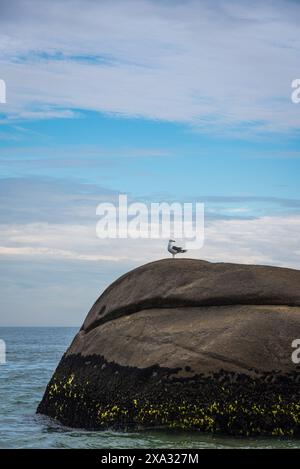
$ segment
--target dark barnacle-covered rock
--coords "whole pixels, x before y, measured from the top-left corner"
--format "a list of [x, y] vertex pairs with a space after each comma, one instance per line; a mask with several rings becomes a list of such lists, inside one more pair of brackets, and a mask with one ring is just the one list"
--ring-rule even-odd
[[108, 428], [134, 430], [141, 428], [160, 427], [218, 432], [236, 435], [300, 435], [300, 410], [299, 367], [291, 359], [293, 339], [300, 338], [300, 271], [274, 267], [217, 263], [188, 259], [167, 259], [147, 264], [126, 274], [113, 283], [99, 298], [89, 312], [81, 328], [59, 364], [38, 407], [38, 412], [52, 417], [69, 426], [96, 429]]

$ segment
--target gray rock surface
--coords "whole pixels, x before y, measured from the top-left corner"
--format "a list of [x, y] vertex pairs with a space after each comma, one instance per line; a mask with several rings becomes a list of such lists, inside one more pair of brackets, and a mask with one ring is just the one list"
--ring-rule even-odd
[[48, 386], [37, 411], [50, 416], [69, 426], [96, 429], [112, 428], [119, 429], [138, 429], [142, 427], [161, 427], [199, 430], [240, 435], [300, 435], [300, 367], [292, 361], [292, 342], [300, 336], [300, 271], [275, 267], [208, 262], [189, 259], [165, 259], [142, 266], [124, 275], [107, 288], [91, 308], [82, 327], [61, 360]]
[[90, 310], [80, 332], [75, 339], [67, 354], [79, 353], [83, 355], [99, 354], [122, 365], [142, 367], [158, 364], [169, 368], [188, 365], [195, 372], [215, 371], [220, 368], [238, 370], [245, 372], [254, 368], [261, 370], [293, 370], [291, 342], [300, 334], [300, 272], [296, 270], [265, 266], [213, 263], [189, 259], [166, 259], [147, 264], [128, 273], [115, 282], [103, 293]]

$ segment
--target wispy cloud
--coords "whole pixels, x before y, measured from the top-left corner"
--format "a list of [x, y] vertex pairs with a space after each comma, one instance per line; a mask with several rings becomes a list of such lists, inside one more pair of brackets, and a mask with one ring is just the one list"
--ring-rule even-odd
[[40, 258], [44, 260], [48, 258], [55, 260], [56, 259], [63, 260], [90, 261], [108, 261], [119, 262], [128, 258], [124, 257], [124, 258], [121, 257], [105, 255], [89, 254], [82, 254], [77, 252], [64, 249], [56, 249], [45, 247], [14, 247], [0, 246], [0, 256], [6, 256], [10, 257], [15, 256], [26, 258], [36, 259]]
[[299, 128], [300, 120], [299, 108], [290, 102], [290, 82], [298, 73], [298, 59], [300, 47], [298, 18], [300, 13], [300, 5], [295, 1], [239, 2], [234, 0], [197, 2], [192, 0], [177, 2], [146, 0], [107, 1], [97, 2], [89, 0], [54, 1], [14, 0], [8, 5], [1, 5], [0, 70], [7, 83], [8, 95], [7, 115], [10, 119], [72, 117], [77, 110], [92, 110], [126, 116], [184, 122], [207, 131], [225, 129], [238, 135], [268, 131], [285, 131]]
[[[159, 259], [167, 256], [166, 243], [159, 240], [123, 240], [101, 241], [95, 237], [94, 227], [71, 225], [53, 225], [43, 223], [35, 224], [1, 226], [0, 245], [0, 280], [2, 292], [0, 298], [2, 314], [0, 318], [1, 325], [80, 325], [93, 302], [110, 283], [125, 272], [145, 262]], [[217, 220], [206, 225], [206, 240], [203, 250], [186, 253], [188, 257], [194, 257], [214, 261], [240, 262], [266, 264], [300, 269], [300, 253], [299, 249], [300, 217], [264, 217], [252, 220]]]
[[[101, 240], [97, 238], [94, 225], [74, 225], [41, 223], [25, 224], [1, 225], [0, 242], [0, 257], [16, 257], [35, 260], [42, 259], [57, 259], [66, 261], [71, 260], [89, 262], [111, 261], [120, 262], [130, 262], [137, 265], [167, 256], [165, 240], [137, 239], [111, 239]], [[205, 230], [205, 245], [201, 250], [188, 252], [187, 257], [202, 258], [213, 261], [221, 261], [280, 265], [288, 267], [300, 268], [300, 253], [299, 249], [300, 237], [300, 215], [283, 217], [267, 216], [254, 219], [246, 219], [214, 220], [207, 222]]]
[[[39, 223], [62, 224], [90, 224], [94, 226], [97, 220], [96, 213], [96, 207], [101, 202], [110, 202], [118, 204], [119, 190], [106, 188], [100, 184], [86, 183], [78, 180], [44, 177], [10, 177], [0, 179], [0, 226], [6, 224], [22, 224]], [[173, 193], [163, 192], [152, 192], [136, 197], [132, 194], [128, 194], [128, 202], [142, 202], [148, 204], [152, 202], [200, 202], [205, 204], [206, 216], [207, 220], [212, 221], [218, 219], [224, 220], [230, 218], [236, 219], [245, 218], [251, 219], [269, 215], [276, 216], [299, 215], [300, 211], [300, 199], [254, 196], [210, 196], [203, 194], [182, 198], [176, 197], [176, 189], [173, 188]]]

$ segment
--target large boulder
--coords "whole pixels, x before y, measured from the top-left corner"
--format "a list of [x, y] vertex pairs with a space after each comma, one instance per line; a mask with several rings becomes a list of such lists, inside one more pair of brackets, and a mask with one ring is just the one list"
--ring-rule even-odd
[[135, 429], [155, 426], [249, 435], [255, 434], [300, 435], [300, 370], [291, 357], [293, 351], [292, 342], [300, 336], [300, 271], [275, 267], [208, 262], [189, 259], [165, 259], [142, 266], [122, 276], [106, 289], [90, 310], [80, 330], [64, 355], [49, 384], [37, 411], [48, 415], [69, 426], [95, 429], [111, 427], [118, 429]]

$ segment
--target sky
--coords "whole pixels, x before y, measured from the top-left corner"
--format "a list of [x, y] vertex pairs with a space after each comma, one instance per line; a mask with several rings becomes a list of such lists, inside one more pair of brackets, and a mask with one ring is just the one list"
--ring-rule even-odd
[[80, 326], [94, 301], [111, 282], [132, 268], [168, 256], [165, 240], [99, 239], [96, 235], [96, 207], [101, 202], [116, 202], [118, 194], [126, 194], [132, 202], [201, 202], [205, 204], [205, 240], [203, 248], [188, 252], [185, 256], [217, 262], [242, 262], [300, 268], [300, 105], [291, 101], [291, 82], [300, 76], [299, 60], [300, 44], [300, 3], [296, 1], [172, 0], [42, 0], [1, 0], [0, 5], [0, 79], [5, 80], [7, 91], [6, 104], [0, 104], [0, 326]]

